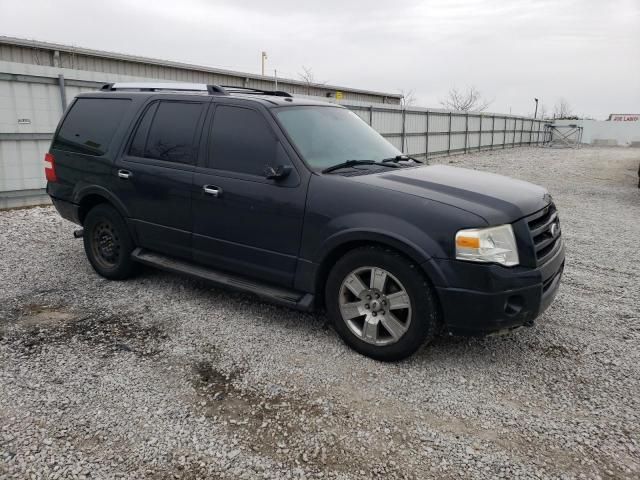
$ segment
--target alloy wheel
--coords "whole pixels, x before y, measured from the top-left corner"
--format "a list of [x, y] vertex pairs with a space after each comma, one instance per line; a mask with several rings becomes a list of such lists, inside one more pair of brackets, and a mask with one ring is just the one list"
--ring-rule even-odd
[[395, 343], [401, 339], [409, 328], [412, 310], [410, 297], [406, 289], [396, 277], [386, 270], [378, 267], [369, 266], [356, 269], [346, 276], [341, 285], [339, 299], [341, 316], [353, 334], [365, 342], [379, 346], [389, 345]]

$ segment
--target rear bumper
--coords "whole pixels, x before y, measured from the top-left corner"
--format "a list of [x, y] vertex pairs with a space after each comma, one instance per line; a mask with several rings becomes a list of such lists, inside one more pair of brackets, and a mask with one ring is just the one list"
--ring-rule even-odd
[[51, 199], [54, 206], [60, 215], [63, 218], [79, 225], [81, 224], [79, 217], [79, 206], [73, 203], [66, 201], [50, 196]]
[[553, 301], [558, 291], [565, 260], [565, 248], [563, 244], [556, 254], [542, 266], [535, 269], [521, 267], [506, 268], [495, 265], [485, 265], [449, 260], [432, 260], [451, 283], [446, 286], [436, 286], [443, 313], [446, 331], [458, 335], [480, 335], [526, 325], [532, 325], [535, 319], [543, 313]]

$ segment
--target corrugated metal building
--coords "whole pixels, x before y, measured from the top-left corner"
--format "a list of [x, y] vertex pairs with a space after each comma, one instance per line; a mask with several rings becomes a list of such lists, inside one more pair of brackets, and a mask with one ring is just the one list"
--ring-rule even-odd
[[[275, 78], [253, 74], [156, 59], [88, 49], [43, 42], [0, 36], [0, 61], [34, 65], [65, 68], [69, 69], [139, 77], [197, 83], [239, 86], [262, 89], [275, 89]], [[315, 96], [328, 98], [335, 97], [337, 91], [342, 93], [343, 99], [369, 103], [377, 103], [400, 104], [401, 95], [331, 85], [309, 84], [303, 81], [283, 78], [278, 80], [278, 89], [294, 94]]]

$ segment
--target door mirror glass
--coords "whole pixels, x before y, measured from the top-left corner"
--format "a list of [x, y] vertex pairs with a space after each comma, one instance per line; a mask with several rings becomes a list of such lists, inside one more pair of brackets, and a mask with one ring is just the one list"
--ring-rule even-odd
[[277, 180], [286, 178], [292, 172], [292, 167], [288, 165], [279, 165], [275, 167], [270, 166], [266, 166], [264, 170], [264, 174], [265, 178], [270, 179]]

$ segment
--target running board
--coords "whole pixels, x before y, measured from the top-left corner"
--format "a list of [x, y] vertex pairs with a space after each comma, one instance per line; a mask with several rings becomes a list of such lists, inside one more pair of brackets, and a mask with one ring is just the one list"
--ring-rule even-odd
[[187, 275], [209, 281], [218, 285], [254, 294], [268, 301], [300, 310], [309, 311], [313, 309], [314, 298], [312, 294], [295, 291], [244, 278], [185, 261], [148, 251], [137, 247], [131, 254], [132, 259], [140, 263], [168, 271]]

